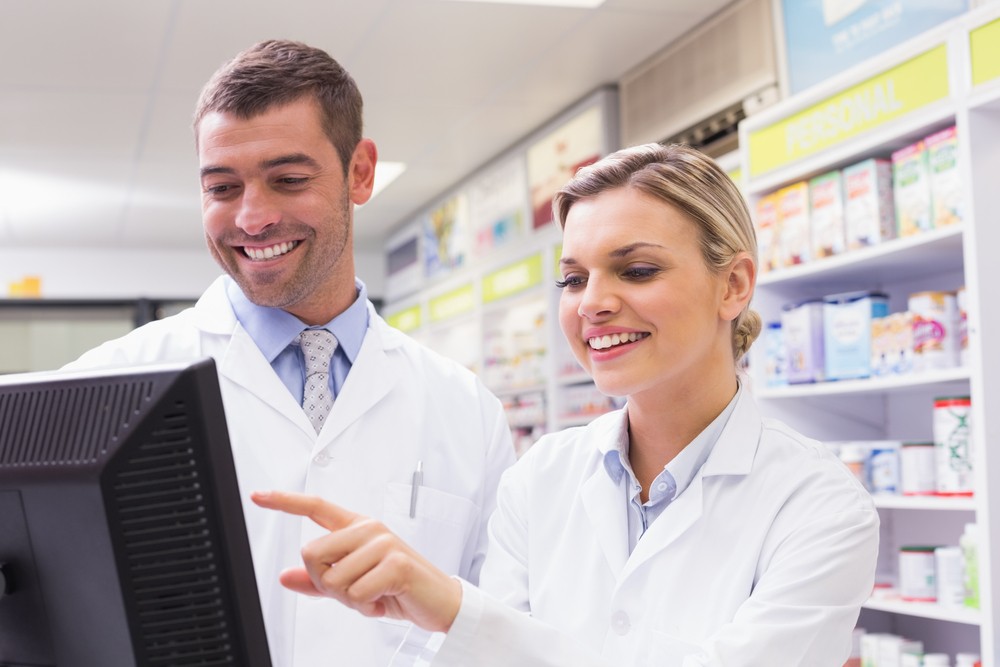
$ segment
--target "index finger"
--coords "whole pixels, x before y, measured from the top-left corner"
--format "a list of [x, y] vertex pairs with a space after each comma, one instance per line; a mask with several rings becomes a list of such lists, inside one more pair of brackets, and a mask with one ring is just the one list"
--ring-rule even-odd
[[319, 525], [331, 531], [339, 530], [348, 526], [358, 515], [337, 505], [326, 501], [318, 497], [298, 493], [282, 491], [259, 491], [251, 493], [251, 500], [260, 507], [276, 510], [299, 516], [307, 517]]

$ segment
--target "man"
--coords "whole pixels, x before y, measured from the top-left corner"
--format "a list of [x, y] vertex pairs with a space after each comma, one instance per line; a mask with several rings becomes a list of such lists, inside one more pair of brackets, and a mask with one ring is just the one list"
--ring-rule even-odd
[[[443, 571], [476, 581], [485, 552], [486, 528], [500, 474], [514, 459], [502, 406], [469, 371], [421, 347], [385, 323], [367, 301], [365, 284], [356, 279], [352, 249], [352, 209], [371, 197], [377, 153], [373, 141], [362, 137], [362, 98], [351, 76], [323, 51], [296, 42], [266, 41], [249, 48], [216, 72], [203, 91], [193, 120], [201, 174], [203, 220], [208, 247], [225, 272], [189, 311], [147, 325], [85, 354], [72, 368], [185, 360], [208, 356], [216, 359], [241, 490], [281, 489], [317, 495], [383, 521]], [[278, 585], [279, 572], [301, 562], [300, 547], [321, 534], [312, 522], [256, 508], [247, 498], [245, 512], [273, 662], [279, 667], [350, 666], [406, 664], [419, 655], [429, 635], [404, 623], [364, 618], [333, 601], [298, 596]], [[311, 358], [319, 358], [319, 369], [309, 368]], [[322, 353], [336, 350], [328, 363]]]

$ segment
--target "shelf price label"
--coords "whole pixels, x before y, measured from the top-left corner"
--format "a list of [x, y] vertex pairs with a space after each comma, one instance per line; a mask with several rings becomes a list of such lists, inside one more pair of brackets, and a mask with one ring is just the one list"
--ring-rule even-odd
[[410, 332], [420, 328], [422, 319], [421, 309], [419, 304], [403, 310], [402, 310], [387, 316], [386, 320], [388, 324], [404, 332]]
[[440, 322], [471, 311], [475, 308], [475, 298], [473, 285], [471, 283], [429, 300], [429, 319], [433, 322]]
[[970, 53], [973, 85], [977, 86], [992, 80], [1000, 78], [1000, 18], [971, 31], [969, 36]]
[[514, 294], [541, 283], [543, 271], [543, 262], [542, 253], [538, 253], [523, 260], [516, 262], [485, 276], [482, 281], [483, 303], [489, 303]]
[[750, 177], [756, 177], [827, 149], [862, 133], [887, 124], [894, 120], [950, 96], [946, 45], [942, 44], [776, 123], [749, 133]]

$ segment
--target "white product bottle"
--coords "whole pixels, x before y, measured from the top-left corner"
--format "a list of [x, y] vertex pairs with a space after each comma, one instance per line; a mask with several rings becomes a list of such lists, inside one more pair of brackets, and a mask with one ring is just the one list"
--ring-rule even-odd
[[924, 655], [923, 667], [951, 667], [950, 659], [948, 655], [943, 653], [930, 653]]
[[974, 667], [980, 662], [980, 655], [973, 653], [957, 653], [956, 658], [955, 667]]
[[978, 532], [976, 524], [970, 523], [965, 525], [963, 534], [960, 538], [959, 542], [964, 558], [965, 606], [978, 609], [980, 605], [978, 567]]

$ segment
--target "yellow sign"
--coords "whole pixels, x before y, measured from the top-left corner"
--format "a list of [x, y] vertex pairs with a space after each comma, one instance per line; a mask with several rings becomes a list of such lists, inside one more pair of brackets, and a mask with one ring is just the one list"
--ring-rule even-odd
[[439, 322], [470, 311], [475, 307], [474, 289], [472, 283], [429, 300], [429, 317], [432, 322]]
[[1000, 18], [992, 22], [970, 31], [970, 53], [972, 69], [972, 84], [977, 86], [1000, 77]]
[[410, 332], [420, 328], [422, 318], [420, 305], [417, 305], [392, 314], [386, 317], [386, 321], [392, 326], [404, 332]]
[[543, 270], [543, 255], [539, 253], [484, 276], [482, 286], [484, 303], [488, 303], [511, 295], [541, 283]]
[[949, 88], [946, 46], [942, 44], [897, 66], [774, 124], [749, 134], [750, 176], [756, 177], [821, 151], [949, 96]]

